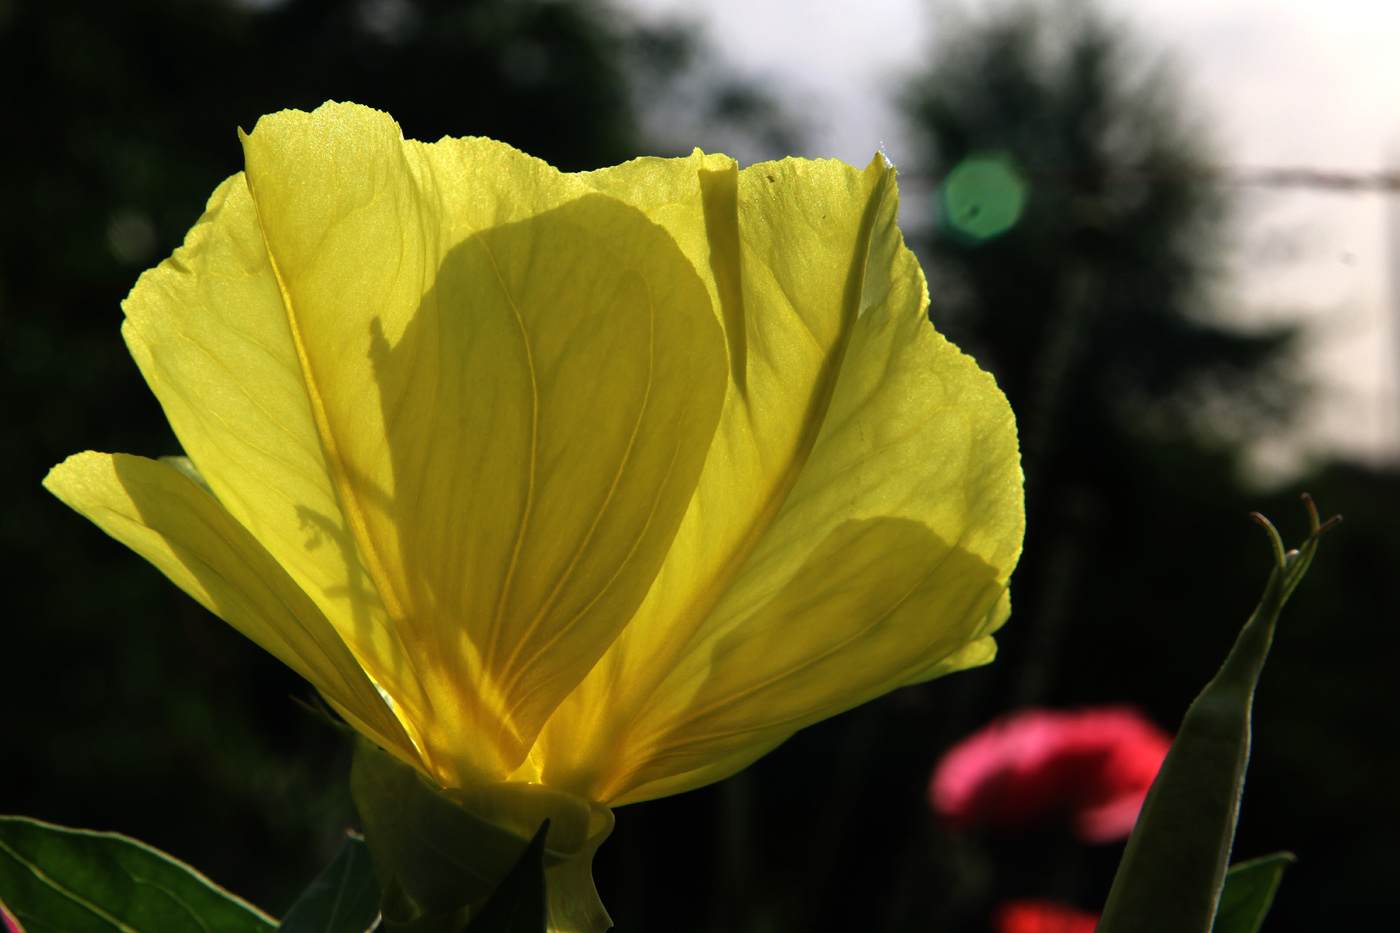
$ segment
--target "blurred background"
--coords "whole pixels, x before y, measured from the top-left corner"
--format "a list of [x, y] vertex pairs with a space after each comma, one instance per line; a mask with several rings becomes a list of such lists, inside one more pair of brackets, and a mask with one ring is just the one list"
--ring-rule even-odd
[[1265, 931], [1380, 926], [1391, 916], [1400, 777], [1399, 591], [1399, 426], [1394, 319], [1400, 311], [1400, 71], [1387, 55], [1400, 15], [1361, 0], [974, 4], [816, 0], [553, 0], [0, 0], [0, 568], [7, 605], [0, 646], [0, 811], [135, 835], [191, 863], [272, 913], [281, 913], [354, 824], [341, 739], [293, 703], [310, 689], [38, 486], [49, 466], [83, 448], [162, 456], [179, 448], [119, 338], [120, 302], [139, 273], [176, 247], [218, 182], [242, 166], [236, 130], [275, 110], [350, 99], [390, 111], [412, 138], [485, 134], [574, 171], [699, 146], [750, 161], [796, 154], [865, 163], [878, 148], [900, 167], [904, 227], [930, 278], [933, 322], [995, 374], [1018, 412], [1027, 476], [1029, 531], [998, 660], [989, 667], [901, 691], [804, 732], [742, 775], [689, 795], [623, 808], [595, 867], [600, 889], [620, 931], [989, 931], [996, 905], [1031, 896], [1097, 909], [1122, 846], [1081, 843], [1062, 820], [1013, 833], [949, 832], [927, 806], [928, 776], [948, 747], [1000, 715], [1029, 707], [1132, 703], [1169, 732], [1221, 660], [1266, 579], [1270, 552], [1247, 512], [1268, 513], [1293, 543], [1305, 528], [1299, 491], [1345, 517], [1288, 610], [1256, 703], [1256, 746], [1235, 850], [1238, 859], [1286, 848], [1297, 853]]

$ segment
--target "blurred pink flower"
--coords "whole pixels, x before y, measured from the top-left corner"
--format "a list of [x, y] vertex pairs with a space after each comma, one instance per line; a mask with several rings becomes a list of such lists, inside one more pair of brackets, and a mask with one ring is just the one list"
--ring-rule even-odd
[[1031, 899], [1004, 902], [996, 908], [992, 916], [992, 928], [995, 933], [1094, 933], [1100, 914], [1086, 911], [1056, 901]]
[[931, 779], [929, 793], [932, 806], [952, 831], [977, 828], [1015, 830], [1030, 827], [1055, 817], [1069, 816], [1076, 835], [1085, 842], [1104, 843], [1125, 838], [1131, 831], [1148, 790], [1170, 746], [1172, 738], [1133, 707], [1113, 706], [1069, 711], [1032, 708], [1000, 718], [955, 746], [941, 759]]

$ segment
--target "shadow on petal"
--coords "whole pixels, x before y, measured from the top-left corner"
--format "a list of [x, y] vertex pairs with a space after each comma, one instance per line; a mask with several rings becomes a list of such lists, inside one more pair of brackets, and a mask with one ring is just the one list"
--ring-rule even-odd
[[847, 521], [838, 526], [764, 605], [697, 647], [664, 690], [667, 700], [685, 704], [653, 719], [670, 726], [654, 737], [644, 766], [616, 802], [631, 802], [699, 786], [737, 771], [799, 729], [886, 693], [987, 635], [1000, 620], [999, 605], [1005, 586], [996, 568], [960, 546], [943, 541], [924, 524], [907, 519], [883, 517]]

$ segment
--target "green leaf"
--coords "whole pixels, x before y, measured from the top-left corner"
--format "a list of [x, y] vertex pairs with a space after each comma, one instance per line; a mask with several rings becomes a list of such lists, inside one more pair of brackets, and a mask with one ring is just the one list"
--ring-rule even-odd
[[272, 933], [276, 923], [253, 906], [218, 887], [190, 867], [138, 841], [115, 834], [69, 829], [22, 817], [0, 817], [0, 899], [28, 933]]
[[366, 933], [374, 924], [379, 914], [380, 888], [374, 876], [370, 856], [362, 838], [348, 833], [346, 840], [335, 857], [314, 881], [300, 895], [277, 928], [280, 933]]
[[1233, 865], [1227, 873], [1213, 927], [1211, 933], [1257, 933], [1271, 906], [1285, 869], [1297, 859], [1291, 852], [1280, 852]]
[[546, 933], [546, 889], [544, 859], [544, 841], [549, 828], [549, 820], [545, 820], [517, 862], [493, 893], [479, 914], [467, 927], [464, 933]]
[[0, 925], [6, 933], [26, 933], [23, 928], [8, 910], [2, 901], [0, 901]]
[[1253, 515], [1268, 531], [1276, 561], [1259, 604], [1241, 632], [1223, 666], [1189, 708], [1170, 751], [1148, 795], [1124, 853], [1096, 933], [1209, 933], [1213, 926], [1230, 855], [1250, 751], [1252, 702], [1282, 607], [1307, 570], [1322, 534], [1341, 520], [1337, 517], [1322, 525], [1311, 499], [1304, 496], [1310, 519], [1310, 533], [1297, 550], [1286, 552], [1276, 530], [1260, 514]]

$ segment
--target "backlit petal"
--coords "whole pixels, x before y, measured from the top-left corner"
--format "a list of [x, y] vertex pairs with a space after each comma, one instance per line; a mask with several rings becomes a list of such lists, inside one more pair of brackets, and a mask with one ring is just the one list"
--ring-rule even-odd
[[124, 339], [191, 460], [231, 516], [251, 533], [338, 629], [366, 670], [408, 709], [422, 706], [421, 692], [405, 667], [403, 646], [369, 577], [331, 480], [277, 280], [269, 261], [255, 205], [241, 172], [224, 182], [210, 198], [206, 212], [171, 258], [143, 274], [125, 303]]
[[59, 498], [152, 563], [191, 596], [311, 682], [331, 704], [357, 728], [406, 761], [416, 762], [416, 753], [394, 715], [321, 611], [248, 531], [235, 521], [212, 495], [170, 465], [138, 457], [87, 452], [73, 456], [51, 470], [43, 484]]
[[245, 141], [247, 171], [326, 460], [358, 550], [400, 636], [427, 704], [410, 712], [427, 745], [458, 757], [435, 762], [443, 784], [465, 783], [472, 770], [498, 777], [520, 762], [549, 713], [594, 664], [643, 599], [685, 512], [712, 437], [725, 383], [723, 339], [702, 282], [668, 233], [636, 210], [501, 144], [477, 139], [405, 142], [388, 116], [362, 108], [327, 105], [312, 114], [288, 112], [265, 118]]
[[[762, 188], [741, 191], [741, 177], [732, 158], [697, 153], [684, 160], [645, 159], [581, 176], [598, 189], [635, 204], [669, 232], [703, 276], [725, 333], [729, 370], [724, 407], [705, 469], [671, 551], [646, 599], [622, 635], [576, 693], [556, 713], [532, 758], [548, 763], [545, 781], [583, 793], [601, 794], [634, 766], [625, 748], [629, 726], [741, 570], [795, 484], [819, 432], [846, 340], [859, 311], [861, 272], [851, 261], [864, 255], [871, 220], [865, 207], [879, 172], [833, 174], [834, 187], [795, 191], [792, 162], [771, 166]], [[815, 226], [825, 235], [803, 239], [799, 248], [775, 256], [776, 244]], [[786, 225], [769, 222], [784, 210], [793, 212]]]
[[[742, 314], [724, 313], [725, 326], [746, 322], [743, 377], [733, 375], [716, 445], [668, 563], [636, 620], [561, 713], [560, 724], [577, 730], [603, 694], [632, 701], [625, 734], [596, 761], [593, 791], [614, 802], [652, 796], [642, 785], [680, 789], [671, 778], [697, 768], [696, 784], [715, 779], [717, 758], [738, 769], [796, 729], [896, 687], [946, 670], [951, 662], [989, 658], [990, 645], [968, 652], [1006, 617], [1004, 591], [1021, 539], [1020, 479], [1012, 415], [990, 377], [932, 331], [921, 274], [896, 229], [893, 174], [879, 159], [862, 173], [836, 162], [757, 165], [738, 175], [736, 193]], [[711, 261], [715, 261], [717, 220], [709, 219]], [[558, 757], [553, 743], [540, 756], [553, 767]], [[731, 370], [735, 367], [735, 338], [729, 337]]]

